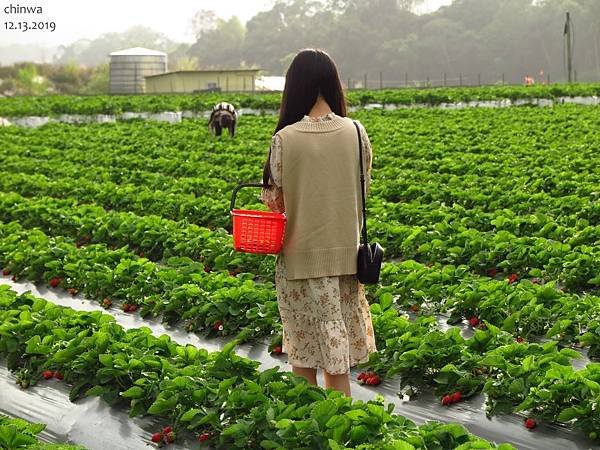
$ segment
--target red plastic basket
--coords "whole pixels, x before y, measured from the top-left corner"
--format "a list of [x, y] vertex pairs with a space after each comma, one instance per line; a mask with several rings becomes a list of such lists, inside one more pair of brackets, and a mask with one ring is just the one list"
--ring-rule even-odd
[[234, 247], [236, 251], [259, 254], [276, 254], [280, 252], [283, 244], [286, 224], [286, 214], [270, 212], [234, 209], [235, 199], [238, 190], [243, 187], [262, 187], [262, 184], [243, 184], [237, 186], [234, 190], [232, 197], [231, 208], [231, 213], [233, 221], [233, 233]]

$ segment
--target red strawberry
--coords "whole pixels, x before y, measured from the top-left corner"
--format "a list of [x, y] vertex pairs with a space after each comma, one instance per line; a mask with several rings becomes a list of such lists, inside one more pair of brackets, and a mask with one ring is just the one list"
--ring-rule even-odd
[[54, 377], [57, 379], [62, 381], [64, 378], [64, 377], [61, 373], [57, 371], [57, 372], [54, 373]]
[[508, 283], [511, 284], [516, 283], [514, 282], [518, 281], [519, 277], [518, 275], [513, 273], [514, 274], [509, 275], [508, 279]]
[[173, 443], [175, 440], [175, 434], [172, 430], [171, 432], [165, 434], [165, 439], [167, 443]]
[[449, 406], [452, 402], [451, 396], [449, 395], [444, 395], [442, 399], [442, 405], [447, 406]]
[[200, 435], [199, 434], [198, 441], [203, 442], [207, 441], [211, 438], [211, 434], [209, 432], [205, 432]]
[[410, 311], [411, 311], [415, 313], [416, 313], [420, 310], [419, 305], [415, 304], [410, 307]]
[[206, 273], [210, 273], [212, 271], [211, 267], [207, 266], [206, 267], [205, 265], [204, 270]]
[[366, 373], [364, 372], [362, 372], [358, 375], [357, 380], [360, 381], [364, 381], [365, 377], [366, 377]]
[[221, 331], [223, 330], [223, 326], [221, 321], [216, 321], [213, 326], [213, 329], [217, 331]]
[[535, 420], [531, 418], [527, 418], [525, 421], [525, 427], [528, 429], [532, 429], [536, 427], [537, 425], [537, 424]]
[[453, 403], [457, 403], [461, 401], [462, 395], [460, 391], [457, 391], [450, 396], [451, 398], [451, 402]]
[[524, 338], [519, 336], [516, 338], [516, 342], [518, 343], [522, 343], [524, 342]]
[[373, 374], [369, 379], [368, 377], [367, 383], [368, 385], [372, 385], [375, 386], [380, 384], [381, 383], [381, 379], [380, 378], [377, 374]]
[[163, 428], [162, 433], [166, 435], [167, 434], [173, 431], [171, 426], [168, 426]]
[[125, 312], [129, 312], [130, 310], [130, 305], [128, 303], [124, 303], [123, 306], [123, 311]]
[[53, 378], [54, 376], [54, 372], [49, 370], [44, 370], [42, 374], [43, 378], [47, 380]]
[[16, 275], [13, 275], [11, 279], [12, 279], [13, 282], [16, 282], [17, 280]]
[[488, 275], [493, 278], [494, 277], [496, 276], [498, 272], [496, 268], [492, 268], [488, 270]]
[[2, 276], [6, 276], [10, 275], [10, 269], [4, 269], [2, 273], [4, 275]]
[[102, 306], [106, 309], [108, 309], [112, 304], [112, 303], [109, 298], [105, 298], [102, 303]]
[[78, 290], [74, 288], [70, 288], [69, 287], [68, 292], [71, 296], [73, 296], [77, 295], [78, 291]]
[[235, 272], [232, 270], [229, 271], [230, 276], [236, 277], [235, 276], [237, 275], [236, 272]]
[[275, 348], [274, 346], [272, 353], [274, 353], [276, 355], [280, 355], [282, 353], [282, 349], [281, 346], [276, 346]]
[[138, 309], [138, 305], [134, 304], [130, 304], [129, 307], [129, 312], [134, 312]]
[[479, 319], [476, 317], [474, 316], [469, 319], [469, 324], [474, 327], [476, 327], [479, 323]]
[[56, 288], [61, 283], [62, 279], [61, 277], [55, 277], [50, 279], [49, 283], [52, 288]]
[[158, 443], [162, 442], [163, 438], [163, 437], [162, 433], [154, 433], [151, 438], [152, 442], [157, 443]]

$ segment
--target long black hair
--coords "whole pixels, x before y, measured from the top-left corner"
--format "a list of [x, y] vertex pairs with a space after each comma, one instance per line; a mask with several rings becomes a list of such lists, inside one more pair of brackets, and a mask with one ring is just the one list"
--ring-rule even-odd
[[[279, 114], [279, 120], [275, 129], [274, 134], [285, 127], [299, 121], [308, 114], [316, 102], [320, 94], [334, 113], [342, 117], [346, 117], [346, 100], [336, 65], [332, 58], [324, 51], [317, 49], [304, 49], [296, 55], [287, 71], [285, 84]], [[269, 184], [271, 175], [270, 162], [271, 151], [265, 163], [263, 173], [263, 183], [265, 187]]]

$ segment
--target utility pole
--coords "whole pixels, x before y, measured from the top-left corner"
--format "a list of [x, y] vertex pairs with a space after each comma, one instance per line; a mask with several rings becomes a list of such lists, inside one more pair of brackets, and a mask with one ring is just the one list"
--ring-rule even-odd
[[571, 83], [573, 82], [573, 73], [572, 58], [573, 32], [572, 22], [571, 21], [569, 12], [566, 12], [566, 21], [564, 29], [564, 36], [566, 36], [566, 44], [567, 62], [568, 82]]

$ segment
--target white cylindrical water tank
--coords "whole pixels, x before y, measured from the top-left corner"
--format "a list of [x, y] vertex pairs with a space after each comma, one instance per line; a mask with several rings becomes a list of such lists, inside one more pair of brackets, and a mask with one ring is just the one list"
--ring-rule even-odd
[[145, 77], [149, 75], [161, 74], [167, 72], [167, 54], [163, 52], [139, 47], [110, 52], [110, 94], [133, 94], [145, 92]]

